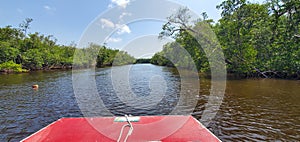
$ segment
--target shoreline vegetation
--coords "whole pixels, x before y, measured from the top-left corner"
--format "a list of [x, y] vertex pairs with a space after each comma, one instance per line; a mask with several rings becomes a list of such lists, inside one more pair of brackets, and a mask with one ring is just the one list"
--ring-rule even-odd
[[[75, 43], [68, 46], [56, 44], [57, 40], [52, 36], [47, 36], [37, 32], [33, 33], [28, 33], [32, 19], [28, 18], [21, 23], [17, 29], [10, 26], [0, 28], [0, 72], [4, 73], [25, 72], [40, 70], [69, 69], [75, 68], [104, 67], [115, 65], [122, 65], [140, 63], [149, 63], [162, 66], [176, 67], [189, 69], [191, 66], [191, 61], [180, 51], [183, 49], [189, 53], [200, 74], [210, 74], [210, 66], [205, 53], [205, 48], [201, 46], [194, 37], [198, 31], [193, 29], [201, 29], [204, 25], [208, 25], [216, 35], [217, 39], [213, 39], [213, 42], [219, 43], [224, 54], [224, 58], [228, 74], [245, 78], [267, 78], [300, 79], [300, 1], [295, 0], [287, 1], [271, 0], [262, 4], [254, 3], [244, 0], [224, 0], [221, 4], [216, 7], [222, 11], [220, 20], [216, 23], [204, 12], [201, 19], [192, 21], [188, 8], [182, 8], [169, 17], [167, 17], [167, 22], [162, 26], [162, 30], [159, 34], [159, 38], [169, 37], [173, 38], [175, 42], [168, 43], [164, 46], [162, 51], [157, 53], [150, 59], [136, 59], [126, 52], [112, 49], [103, 45], [91, 44], [87, 47], [83, 48], [76, 48]], [[207, 35], [202, 35], [201, 40], [205, 39]]]
[[94, 44], [90, 44], [88, 47], [82, 48], [76, 48], [75, 45], [71, 45], [67, 46], [63, 45], [59, 45], [55, 42], [58, 41], [52, 36], [47, 36], [36, 32], [27, 34], [32, 19], [27, 18], [21, 23], [19, 28], [14, 28], [10, 26], [7, 26], [3, 28], [0, 28], [0, 72], [5, 73], [17, 73], [33, 71], [40, 70], [47, 70], [81, 68], [87, 68], [91, 66], [95, 66], [100, 67], [110, 66], [114, 63], [116, 65], [122, 65], [134, 63], [136, 59], [130, 55], [126, 52], [112, 49], [102, 46]]
[[[224, 55], [221, 60], [225, 61], [226, 65], [226, 69], [229, 74], [234, 74], [246, 78], [267, 78], [300, 79], [300, 1], [296, 0], [285, 1], [281, 0], [270, 0], [262, 4], [252, 3], [246, 0], [224, 0], [221, 4], [216, 6], [221, 12], [221, 19], [216, 23], [204, 12], [201, 19], [196, 20], [192, 19], [189, 10], [185, 8], [180, 9], [175, 13], [167, 18], [167, 22], [163, 26], [160, 34], [160, 38], [169, 37], [173, 38], [175, 42], [164, 45], [163, 50], [153, 56], [151, 63], [164, 66], [174, 66], [184, 68], [192, 68], [188, 57], [177, 50], [185, 49], [189, 53], [199, 72], [204, 73], [210, 73], [210, 65], [206, 54], [207, 47], [215, 49], [214, 51], [218, 52], [220, 48], [215, 48], [219, 43]], [[206, 32], [209, 27], [217, 37], [210, 36], [209, 30]], [[203, 46], [203, 42], [209, 44]], [[194, 38], [198, 36], [198, 40]]]

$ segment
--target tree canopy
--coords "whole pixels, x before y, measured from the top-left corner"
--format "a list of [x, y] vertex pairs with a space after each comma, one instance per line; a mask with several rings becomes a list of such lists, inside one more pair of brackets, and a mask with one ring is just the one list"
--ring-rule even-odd
[[[134, 57], [125, 52], [117, 50], [110, 49], [104, 46], [94, 44], [90, 44], [89, 47], [83, 48], [76, 48], [75, 46], [71, 46], [60, 45], [56, 43], [57, 41], [53, 36], [49, 35], [49, 36], [38, 33], [29, 33], [28, 31], [30, 28], [30, 23], [34, 20], [27, 18], [24, 22], [20, 24], [19, 28], [15, 28], [8, 26], [0, 28], [0, 71], [9, 72], [23, 72], [33, 70], [39, 70], [62, 69], [76, 67], [81, 68], [93, 66], [98, 65], [96, 66], [100, 67], [112, 65], [115, 60], [115, 65], [121, 65], [125, 64], [134, 63], [135, 61]], [[73, 58], [75, 50], [77, 51], [79, 57]], [[96, 59], [90, 57], [95, 54]]]
[[[300, 1], [296, 0], [269, 0], [265, 3], [261, 4], [255, 3], [251, 3], [245, 0], [226, 0], [216, 7], [222, 11], [221, 15], [222, 17], [215, 25], [208, 17], [206, 13], [202, 14], [203, 18], [198, 20], [192, 25], [187, 25], [188, 21], [190, 17], [187, 8], [180, 9], [178, 12], [168, 18], [168, 22], [162, 26], [161, 37], [170, 36], [174, 38], [179, 45], [190, 53], [199, 71], [204, 72], [210, 71], [206, 53], [198, 50], [201, 45], [195, 39], [191, 33], [204, 31], [195, 31], [196, 27], [205, 21], [215, 33], [222, 48], [224, 53], [228, 72], [246, 76], [272, 77], [285, 78], [300, 78], [300, 38], [299, 34], [300, 28]], [[152, 63], [160, 65], [170, 65], [169, 61], [165, 58], [167, 54], [172, 53], [174, 48], [179, 46], [173, 43], [165, 45], [163, 51], [156, 54], [152, 59]], [[180, 57], [182, 62], [187, 59]], [[174, 56], [179, 56], [174, 54]]]

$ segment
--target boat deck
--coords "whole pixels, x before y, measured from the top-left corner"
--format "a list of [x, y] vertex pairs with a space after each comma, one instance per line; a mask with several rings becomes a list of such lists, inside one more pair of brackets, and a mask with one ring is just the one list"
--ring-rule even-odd
[[[35, 133], [21, 141], [26, 142], [51, 141], [70, 141], [74, 142], [79, 141], [104, 141], [111, 142], [119, 140], [124, 141], [124, 140], [130, 128], [131, 127], [124, 127], [121, 137], [120, 134], [122, 127], [128, 124], [125, 117], [93, 117], [91, 118], [63, 118], [56, 121]], [[191, 116], [139, 116], [141, 117], [130, 118], [131, 123], [133, 127], [132, 134], [128, 136], [127, 141], [185, 141], [191, 141], [195, 142], [199, 141], [203, 142], [204, 141], [210, 142], [221, 141], [215, 136], [198, 121]]]

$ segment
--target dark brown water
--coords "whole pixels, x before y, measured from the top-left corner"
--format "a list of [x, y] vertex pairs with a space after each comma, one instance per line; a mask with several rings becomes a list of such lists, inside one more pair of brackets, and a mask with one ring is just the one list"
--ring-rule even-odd
[[[208, 127], [219, 138], [224, 141], [298, 141], [300, 138], [300, 81], [295, 81], [268, 79], [262, 80], [246, 79], [244, 80], [228, 80], [226, 92], [224, 99], [219, 111], [213, 121]], [[80, 117], [84, 116], [79, 107], [75, 97], [72, 82], [72, 71], [58, 71], [56, 72], [38, 72], [23, 74], [0, 75], [0, 141], [18, 141], [24, 138], [49, 124], [54, 121], [62, 117]], [[111, 73], [110, 68], [102, 69], [97, 69], [95, 73], [90, 70], [83, 70], [76, 73], [81, 74], [89, 74], [96, 79], [97, 85], [97, 89], [110, 112], [116, 115], [130, 114], [139, 115], [165, 115], [171, 112], [178, 101], [178, 93], [180, 89], [180, 76], [173, 69], [151, 65], [133, 65], [130, 76], [130, 82], [133, 92], [141, 96], [148, 96], [151, 91], [151, 86], [158, 87], [163, 86], [152, 84], [154, 76], [159, 76], [164, 79], [163, 83], [167, 86], [166, 93], [157, 107], [153, 107], [148, 100], [139, 100], [135, 105], [141, 105], [140, 109], [135, 109], [136, 107], [126, 107], [115, 98], [110, 96], [114, 93], [114, 89], [111, 85]], [[204, 79], [200, 79], [200, 96], [188, 94], [199, 101], [199, 105], [194, 110], [200, 112], [204, 109], [204, 105], [209, 95], [210, 85], [210, 80]], [[30, 87], [34, 84], [39, 84], [40, 87], [36, 92]], [[94, 104], [90, 102], [86, 109], [93, 110]], [[90, 112], [91, 116], [107, 115]], [[195, 115], [196, 118], [200, 119], [202, 115]], [[121, 72], [124, 67], [119, 67]]]
[[272, 141], [276, 140], [283, 141], [300, 141], [300, 81], [277, 80], [271, 79], [257, 80], [249, 79], [247, 80], [228, 80], [226, 94], [219, 112], [215, 120], [211, 126], [211, 130], [223, 140], [226, 141]]

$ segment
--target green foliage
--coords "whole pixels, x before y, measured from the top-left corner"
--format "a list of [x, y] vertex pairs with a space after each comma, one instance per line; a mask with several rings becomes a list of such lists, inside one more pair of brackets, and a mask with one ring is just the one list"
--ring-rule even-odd
[[13, 47], [12, 48], [9, 42], [0, 41], [0, 63], [9, 62], [7, 61], [15, 60], [18, 54], [19, 54], [19, 50]]
[[136, 59], [132, 56], [130, 55], [126, 52], [122, 51], [118, 51], [118, 53], [114, 56], [113, 65], [117, 65], [117, 66], [121, 65], [132, 64], [136, 62]]
[[113, 65], [114, 59], [119, 51], [117, 50], [115, 50], [109, 49], [104, 46], [105, 47], [100, 48], [99, 53], [98, 51], [97, 62], [97, 66], [100, 67], [109, 66]]
[[[206, 56], [211, 56], [205, 54], [205, 47], [202, 48], [193, 37], [194, 33], [200, 32], [205, 34], [205, 28], [196, 28], [207, 22], [214, 31], [222, 47], [227, 65], [228, 72], [253, 76], [254, 75], [265, 77], [279, 77], [284, 78], [294, 76], [300, 76], [300, 22], [300, 0], [270, 0], [263, 4], [251, 3], [246, 0], [226, 0], [216, 7], [222, 11], [222, 18], [215, 24], [209, 19], [206, 13], [201, 14], [204, 17], [192, 25], [188, 25], [190, 16], [187, 9], [181, 9], [176, 13], [168, 18], [168, 22], [163, 25], [160, 37], [169, 36], [173, 37], [183, 50], [188, 51], [200, 72], [206, 72], [210, 70], [208, 61]], [[164, 45], [164, 50], [153, 56], [151, 63], [161, 65], [170, 65], [171, 60], [175, 66], [187, 67], [189, 62], [186, 62], [187, 58], [179, 55], [174, 49], [178, 46], [174, 43]], [[201, 40], [208, 38], [207, 35], [202, 35]], [[211, 41], [217, 41], [213, 39]]]
[[17, 64], [12, 61], [7, 61], [9, 62], [5, 62], [1, 64], [0, 65], [0, 71], [9, 72], [27, 72], [27, 70], [21, 68], [23, 67], [19, 64]]
[[135, 63], [140, 64], [151, 63], [151, 59], [147, 58], [139, 58], [141, 59], [137, 59]]
[[207, 13], [202, 13], [203, 19], [205, 20], [198, 20], [195, 25], [187, 25], [192, 22], [189, 21], [191, 17], [187, 8], [183, 8], [178, 10], [175, 14], [167, 18], [168, 22], [162, 26], [163, 31], [159, 34], [161, 38], [170, 36], [174, 38], [176, 42], [166, 44], [161, 52], [154, 55], [151, 62], [158, 65], [175, 66], [181, 68], [191, 69], [196, 66], [199, 71], [204, 72], [210, 71], [208, 60], [204, 51], [201, 46], [198, 42], [196, 38], [192, 35], [195, 31], [192, 29], [204, 22], [210, 24], [214, 22], [210, 19], [208, 19]]
[[223, 10], [222, 15], [223, 17], [215, 27], [216, 33], [224, 50], [228, 63], [228, 69], [230, 72], [251, 74], [257, 73], [265, 77], [271, 76], [280, 77], [286, 77], [279, 74], [287, 74], [291, 75], [299, 72], [299, 56], [295, 55], [299, 52], [299, 39], [295, 35], [299, 34], [299, 28], [300, 30], [299, 21], [300, 11], [298, 11], [300, 7], [300, 2], [292, 0], [288, 1], [272, 0], [264, 4], [254, 4], [240, 0], [227, 0], [217, 7]]
[[74, 56], [73, 65], [74, 67], [79, 68], [87, 68], [93, 66], [95, 66], [97, 61], [98, 52], [101, 48], [101, 46], [94, 44], [90, 44], [89, 47], [85, 48], [76, 49]]
[[23, 58], [23, 64], [25, 67], [25, 68], [34, 70], [39, 69], [41, 69], [43, 65], [44, 61], [43, 56], [44, 56], [43, 51], [41, 51], [38, 49], [29, 49], [31, 50], [27, 50], [22, 56]]
[[[114, 61], [116, 65], [122, 65], [136, 62], [134, 58], [125, 52], [116, 50], [109, 49], [95, 44], [91, 44], [86, 48], [76, 48], [72, 46], [64, 46], [56, 44], [56, 39], [51, 36], [46, 36], [37, 32], [33, 33], [28, 33], [32, 19], [28, 18], [20, 25], [20, 29], [14, 28], [10, 26], [5, 27], [0, 29], [0, 63], [3, 70], [7, 70], [17, 72], [23, 72], [22, 68], [27, 70], [56, 69], [70, 68], [74, 67], [85, 68], [97, 65], [99, 67], [107, 66], [111, 66]], [[76, 54], [74, 57], [74, 53]]]
[[105, 47], [100, 47], [97, 58], [97, 67], [111, 66], [114, 65], [118, 66], [120, 65], [131, 64], [135, 63], [136, 59], [130, 55], [126, 52], [122, 51], [109, 49], [104, 46]]
[[156, 65], [182, 68], [190, 69], [193, 67], [193, 63], [194, 63], [192, 59], [189, 55], [188, 51], [183, 48], [176, 42], [172, 42], [165, 45], [164, 44], [163, 51], [160, 52], [155, 54], [152, 58], [151, 61], [152, 64], [158, 64]]
[[171, 61], [166, 58], [164, 51], [162, 51], [160, 52], [155, 54], [151, 59], [151, 63], [157, 65], [161, 66], [165, 66], [174, 67], [174, 66]]

